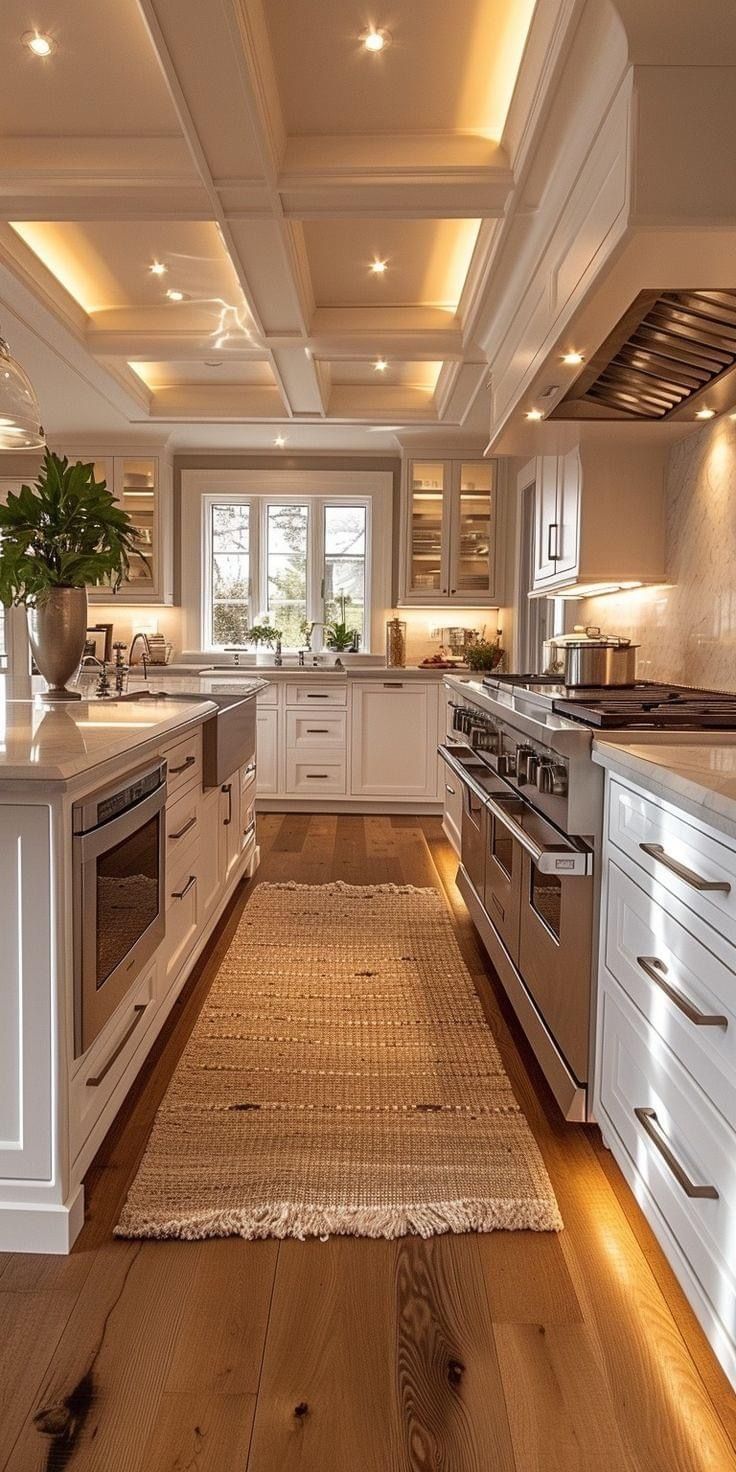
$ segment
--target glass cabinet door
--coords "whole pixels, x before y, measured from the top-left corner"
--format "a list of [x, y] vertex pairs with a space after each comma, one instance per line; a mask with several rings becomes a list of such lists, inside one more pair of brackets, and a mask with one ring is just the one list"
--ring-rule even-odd
[[409, 514], [409, 564], [408, 591], [417, 595], [446, 594], [445, 561], [445, 511], [446, 467], [444, 462], [414, 461], [411, 466], [411, 476]]
[[456, 483], [455, 511], [453, 533], [454, 540], [450, 586], [450, 596], [488, 596], [492, 589], [495, 558], [495, 463], [487, 460], [478, 462], [461, 462], [459, 466], [459, 479]]
[[116, 459], [115, 490], [117, 498], [130, 516], [136, 529], [135, 555], [131, 555], [129, 571], [122, 590], [132, 593], [151, 593], [155, 584], [155, 534], [156, 482], [157, 460], [153, 457], [121, 457]]

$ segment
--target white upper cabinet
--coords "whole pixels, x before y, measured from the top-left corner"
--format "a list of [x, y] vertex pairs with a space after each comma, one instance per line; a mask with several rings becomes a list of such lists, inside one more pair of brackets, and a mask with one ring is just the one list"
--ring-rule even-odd
[[487, 606], [497, 594], [497, 504], [496, 463], [490, 460], [464, 461], [454, 459], [416, 460], [407, 461], [403, 486], [399, 605], [435, 606], [444, 603]]
[[[664, 581], [664, 482], [662, 450], [642, 446], [636, 449], [615, 447], [574, 447], [562, 456], [541, 455], [532, 463], [535, 488], [533, 594], [549, 596], [576, 588], [609, 587], [625, 583], [654, 583]], [[519, 476], [519, 486], [528, 483], [529, 466]]]
[[[131, 556], [128, 575], [115, 596], [116, 601], [127, 604], [154, 603], [169, 603], [173, 602], [171, 503], [170, 467], [159, 455], [94, 455], [94, 461], [97, 478], [105, 480], [107, 487], [130, 515], [136, 530], [136, 555]], [[90, 601], [109, 603], [111, 596], [108, 588], [89, 589]], [[70, 458], [89, 459], [88, 454], [76, 456], [70, 453]]]

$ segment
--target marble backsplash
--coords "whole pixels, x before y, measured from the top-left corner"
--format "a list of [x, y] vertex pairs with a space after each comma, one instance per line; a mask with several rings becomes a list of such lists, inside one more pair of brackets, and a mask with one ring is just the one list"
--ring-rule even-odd
[[726, 415], [674, 446], [667, 467], [666, 500], [666, 565], [671, 586], [631, 590], [621, 594], [584, 600], [578, 605], [575, 622], [599, 624], [605, 631], [625, 635], [639, 645], [637, 671], [641, 678], [736, 691], [736, 421]]

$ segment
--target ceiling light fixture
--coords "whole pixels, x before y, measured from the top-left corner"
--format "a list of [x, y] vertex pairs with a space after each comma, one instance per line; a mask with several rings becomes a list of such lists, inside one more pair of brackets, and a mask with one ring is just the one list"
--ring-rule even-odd
[[374, 362], [373, 367], [375, 371], [382, 373], [386, 371], [388, 367], [387, 360], [380, 358]]
[[184, 300], [184, 294], [181, 290], [175, 289], [167, 289], [166, 295], [168, 299], [174, 302], [180, 302]]
[[390, 45], [391, 39], [390, 33], [384, 29], [371, 26], [363, 35], [361, 39], [365, 50], [372, 54], [377, 54], [383, 51]]
[[284, 436], [278, 435], [274, 441], [274, 445], [278, 448], [282, 448], [286, 445], [286, 440]]
[[155, 260], [149, 267], [150, 273], [158, 277], [163, 276], [168, 270], [167, 266], [163, 263], [157, 260]]
[[40, 410], [34, 390], [24, 370], [11, 355], [8, 344], [0, 334], [0, 450], [38, 449], [45, 444], [45, 435], [40, 420]]
[[715, 416], [715, 409], [704, 407], [697, 411], [695, 417], [701, 420], [709, 420]]
[[385, 273], [387, 269], [387, 263], [385, 259], [375, 258], [369, 267], [372, 274], [381, 275]]
[[563, 354], [561, 360], [566, 366], [579, 366], [584, 360], [583, 354], [576, 350], [572, 350]]
[[527, 420], [537, 422], [543, 419], [543, 414], [541, 410], [535, 408], [528, 411], [525, 416]]
[[53, 40], [49, 35], [32, 31], [23, 34], [22, 41], [35, 57], [44, 58], [50, 56], [55, 48], [55, 44]]

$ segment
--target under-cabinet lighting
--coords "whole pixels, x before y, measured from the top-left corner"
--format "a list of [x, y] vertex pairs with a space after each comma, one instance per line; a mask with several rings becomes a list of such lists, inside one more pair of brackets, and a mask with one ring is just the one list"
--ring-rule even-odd
[[386, 371], [388, 367], [386, 359], [380, 358], [374, 362], [373, 367], [376, 372], [382, 373]]
[[48, 34], [40, 33], [34, 31], [30, 31], [23, 34], [22, 41], [28, 48], [34, 56], [41, 58], [49, 57], [55, 49], [55, 42]]
[[582, 353], [576, 350], [572, 350], [563, 354], [561, 360], [566, 366], [578, 366], [584, 361], [584, 357]]
[[175, 289], [167, 289], [166, 295], [168, 299], [174, 302], [180, 302], [184, 300], [184, 294], [181, 290]]

